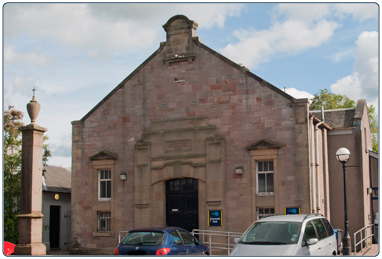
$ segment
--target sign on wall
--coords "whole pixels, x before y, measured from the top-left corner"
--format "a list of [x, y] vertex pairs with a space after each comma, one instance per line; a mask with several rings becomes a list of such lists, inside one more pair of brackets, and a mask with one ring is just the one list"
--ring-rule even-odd
[[285, 214], [300, 214], [300, 207], [292, 207], [290, 208], [285, 208]]
[[208, 212], [208, 226], [222, 226], [222, 210], [213, 210]]

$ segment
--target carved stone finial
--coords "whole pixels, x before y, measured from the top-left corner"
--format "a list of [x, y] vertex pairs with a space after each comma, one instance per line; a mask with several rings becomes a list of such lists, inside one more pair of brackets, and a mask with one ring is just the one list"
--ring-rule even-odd
[[34, 87], [33, 89], [33, 95], [32, 99], [27, 105], [27, 110], [32, 124], [35, 124], [37, 117], [39, 114], [39, 113], [41, 106], [36, 100], [35, 97], [35, 93], [36, 89]]

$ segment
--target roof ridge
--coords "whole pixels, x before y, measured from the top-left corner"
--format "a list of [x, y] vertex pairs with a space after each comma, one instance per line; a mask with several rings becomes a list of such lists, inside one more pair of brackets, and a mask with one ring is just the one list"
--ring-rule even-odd
[[[324, 112], [328, 112], [339, 111], [352, 110], [356, 110], [355, 106], [354, 108], [346, 108], [330, 109], [325, 110], [324, 108]], [[311, 110], [313, 111], [309, 111], [313, 113], [314, 111], [314, 113], [319, 112], [321, 113], [321, 110]]]

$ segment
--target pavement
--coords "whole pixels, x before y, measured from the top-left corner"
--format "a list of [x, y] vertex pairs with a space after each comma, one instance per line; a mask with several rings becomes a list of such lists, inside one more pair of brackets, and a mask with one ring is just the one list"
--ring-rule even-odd
[[59, 256], [66, 256], [70, 255], [69, 252], [69, 250], [47, 250], [46, 253], [46, 255]]
[[372, 245], [366, 248], [363, 248], [363, 251], [360, 251], [355, 255], [360, 256], [377, 256], [379, 253], [379, 244], [372, 244]]

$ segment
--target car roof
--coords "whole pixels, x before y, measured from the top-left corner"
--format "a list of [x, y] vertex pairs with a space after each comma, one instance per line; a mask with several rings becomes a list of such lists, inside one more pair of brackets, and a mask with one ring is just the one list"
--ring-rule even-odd
[[174, 230], [177, 229], [183, 230], [182, 228], [176, 227], [166, 226], [164, 227], [144, 227], [131, 230], [128, 232], [132, 232], [147, 231], [161, 231], [161, 232]]
[[323, 218], [324, 216], [320, 214], [292, 214], [288, 215], [273, 215], [267, 216], [257, 221], [262, 222], [272, 222], [270, 221], [277, 222], [283, 221], [292, 222], [303, 222], [305, 219], [310, 218], [308, 219], [315, 218]]

